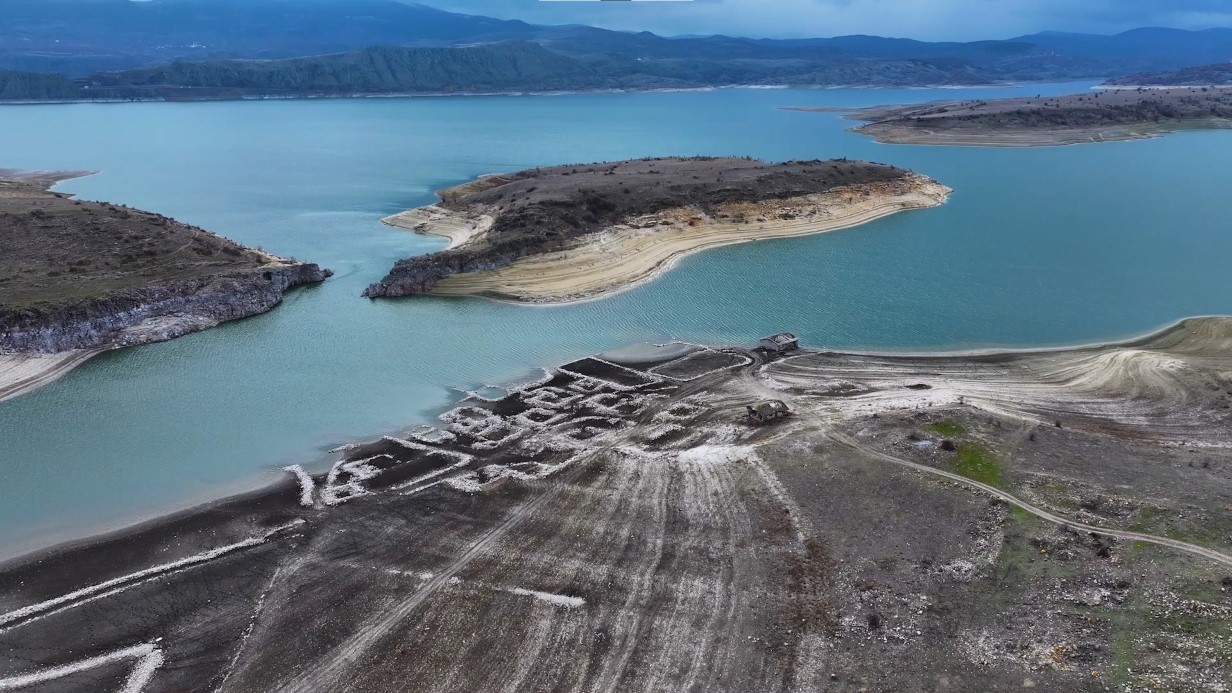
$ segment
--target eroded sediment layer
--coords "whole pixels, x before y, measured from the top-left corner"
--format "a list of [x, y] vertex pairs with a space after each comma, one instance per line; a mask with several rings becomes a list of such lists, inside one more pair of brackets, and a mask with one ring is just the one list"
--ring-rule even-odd
[[[0, 353], [9, 365], [0, 372], [0, 397], [11, 397], [58, 377], [70, 366], [85, 361], [79, 353], [166, 340], [232, 320], [265, 312], [280, 302], [285, 291], [293, 287], [324, 280], [330, 273], [313, 264], [280, 258], [160, 215], [105, 203], [85, 202], [45, 190], [47, 185], [83, 172], [47, 172], [19, 173], [8, 171], [0, 182]], [[14, 354], [41, 354], [50, 358], [16, 358]]]
[[[967, 100], [849, 110], [847, 117], [868, 122], [852, 130], [886, 143], [964, 146], [1021, 147], [1049, 146], [1152, 138], [1180, 130], [1232, 128], [1232, 87], [1179, 87], [1154, 89], [1108, 89], [1082, 94], [990, 100]], [[831, 108], [794, 108], [801, 111], [835, 111]]]
[[103, 298], [27, 315], [17, 311], [0, 316], [0, 352], [31, 352], [48, 354], [83, 349], [117, 348], [167, 340], [214, 326], [226, 321], [252, 316], [268, 311], [281, 301], [285, 291], [296, 286], [323, 281], [329, 273], [313, 264], [273, 261], [266, 265], [123, 291]]
[[489, 176], [442, 192], [442, 202], [385, 219], [392, 225], [450, 239], [446, 251], [399, 262], [391, 273], [364, 293], [371, 297], [421, 294], [490, 296], [529, 302], [560, 302], [588, 298], [615, 291], [652, 277], [688, 253], [712, 247], [757, 240], [813, 234], [860, 224], [899, 211], [935, 206], [945, 201], [951, 189], [921, 175], [883, 165], [842, 161], [771, 164], [745, 159], [660, 159], [531, 170], [505, 176]]
[[49, 354], [36, 353], [0, 354], [0, 402], [28, 393], [53, 382], [101, 351], [88, 349], [67, 351]]
[[[1232, 319], [1201, 319], [1125, 344], [1040, 352], [917, 357], [806, 352], [783, 357], [741, 349], [691, 348], [617, 362], [622, 352], [571, 362], [497, 400], [471, 396], [427, 427], [344, 448], [327, 474], [291, 467], [286, 482], [261, 494], [231, 500], [99, 541], [38, 555], [0, 566], [0, 687], [41, 683], [65, 690], [94, 690], [127, 677], [129, 690], [347, 691], [456, 691], [532, 689], [766, 691], [861, 690], [1218, 690], [1232, 675], [1226, 656], [1232, 573]], [[746, 405], [768, 397], [785, 401], [792, 416], [760, 428], [739, 421]]]

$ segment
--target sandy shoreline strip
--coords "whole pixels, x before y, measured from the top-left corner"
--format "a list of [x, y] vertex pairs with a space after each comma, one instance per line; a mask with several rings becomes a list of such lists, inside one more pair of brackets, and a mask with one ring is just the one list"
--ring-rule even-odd
[[1077, 144], [1155, 139], [1171, 133], [1194, 130], [1232, 129], [1232, 121], [1220, 119], [1159, 124], [1120, 125], [1098, 128], [976, 130], [972, 129], [935, 129], [876, 123], [850, 128], [850, 131], [871, 137], [879, 143], [940, 146], [1017, 148], [1036, 147], [1065, 146]]
[[[913, 174], [906, 188], [886, 191], [875, 188], [855, 186], [810, 196], [744, 206], [742, 213], [757, 220], [745, 223], [705, 218], [694, 210], [678, 209], [657, 215], [637, 226], [620, 226], [589, 236], [582, 245], [563, 251], [525, 258], [495, 270], [451, 275], [442, 280], [431, 294], [452, 296], [477, 295], [529, 303], [556, 304], [586, 300], [619, 291], [652, 279], [676, 264], [683, 257], [708, 248], [767, 239], [797, 237], [852, 227], [898, 212], [942, 205], [953, 190], [923, 176]], [[454, 238], [461, 235], [456, 229], [461, 214], [453, 213], [440, 224], [433, 223], [415, 231]], [[790, 218], [779, 218], [785, 211]]]
[[77, 350], [52, 354], [0, 354], [0, 402], [15, 398], [51, 383], [104, 350]]
[[785, 107], [780, 110], [814, 113], [832, 113], [844, 115], [847, 120], [869, 121], [863, 125], [852, 127], [847, 131], [870, 137], [879, 143], [933, 146], [1014, 148], [1065, 146], [1080, 144], [1155, 139], [1171, 133], [1194, 130], [1232, 129], [1232, 120], [1220, 118], [1112, 125], [1097, 127], [1050, 128], [1011, 128], [939, 127], [933, 128], [890, 121], [878, 122], [904, 107], [845, 108], [837, 107]]
[[[887, 144], [987, 147], [1042, 147], [1158, 138], [1175, 132], [1232, 128], [1229, 106], [1232, 89], [1179, 87], [1142, 94], [1140, 90], [1098, 90], [1094, 93], [1047, 97], [1025, 97], [985, 100], [938, 101], [915, 104], [877, 106], [866, 108], [786, 107], [781, 110], [816, 113], [834, 113], [865, 124], [848, 129]], [[1170, 105], [1172, 110], [1161, 116], [1160, 109]]]
[[387, 225], [427, 235], [439, 236], [448, 239], [449, 243], [446, 249], [450, 249], [460, 246], [471, 238], [487, 231], [494, 221], [491, 216], [470, 217], [436, 205], [427, 205], [383, 218], [381, 222]]

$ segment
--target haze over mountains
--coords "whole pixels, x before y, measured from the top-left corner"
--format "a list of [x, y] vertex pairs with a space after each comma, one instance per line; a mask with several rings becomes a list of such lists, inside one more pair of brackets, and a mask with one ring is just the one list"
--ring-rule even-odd
[[0, 0], [0, 69], [59, 73], [77, 82], [51, 76], [8, 73], [0, 77], [0, 99], [133, 98], [219, 98], [260, 95], [695, 87], [733, 84], [852, 85], [976, 84], [1002, 81], [1110, 77], [1232, 61], [1232, 29], [1189, 31], [1149, 28], [1108, 36], [1048, 32], [1010, 39], [956, 43], [860, 36], [782, 40], [719, 36], [676, 38], [579, 26], [538, 26], [519, 21], [466, 15], [387, 0]]

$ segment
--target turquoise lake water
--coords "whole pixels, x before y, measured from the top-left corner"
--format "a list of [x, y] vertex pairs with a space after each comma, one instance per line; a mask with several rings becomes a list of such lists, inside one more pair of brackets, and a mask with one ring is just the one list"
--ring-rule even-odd
[[[1089, 83], [971, 90], [729, 90], [679, 93], [0, 107], [0, 167], [98, 169], [97, 176], [67, 182], [58, 189], [165, 213], [270, 251], [320, 263], [338, 274], [324, 285], [294, 292], [274, 312], [171, 342], [107, 353], [43, 390], [0, 405], [0, 556], [92, 532], [271, 481], [289, 463], [325, 463], [329, 447], [420, 423], [466, 388], [530, 377], [536, 367], [638, 341], [749, 343], [769, 332], [791, 329], [809, 346], [893, 350], [1068, 344], [1136, 335], [1192, 315], [1232, 313], [1232, 215], [1232, 132], [1193, 132], [1147, 141], [1036, 149], [889, 146], [844, 131], [852, 124], [832, 114], [783, 111], [783, 106], [856, 106], [947, 98], [1070, 93]], [[381, 226], [379, 217], [434, 200], [433, 190], [483, 174], [551, 164], [674, 154], [749, 155], [770, 159], [853, 157], [911, 167], [957, 189], [948, 204], [825, 235], [727, 247], [696, 254], [656, 281], [603, 300], [562, 307], [523, 307], [480, 300], [415, 299], [371, 302], [358, 296], [398, 258], [442, 248], [443, 241]]]

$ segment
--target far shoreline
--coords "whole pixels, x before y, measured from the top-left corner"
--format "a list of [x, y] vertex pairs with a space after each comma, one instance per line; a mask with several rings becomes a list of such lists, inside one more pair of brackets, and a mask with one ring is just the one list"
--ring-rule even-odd
[[[1208, 119], [1158, 124], [1123, 125], [1098, 128], [1055, 129], [1046, 131], [1026, 129], [980, 132], [976, 131], [942, 132], [873, 121], [847, 128], [848, 132], [868, 137], [878, 144], [942, 147], [1013, 149], [1064, 147], [1087, 144], [1142, 141], [1158, 139], [1172, 134], [1232, 129], [1232, 120], [1220, 119]], [[848, 120], [866, 120], [862, 113], [880, 109], [829, 107], [784, 107], [779, 110], [809, 113], [834, 113]]]
[[1195, 87], [1139, 88], [1099, 85], [1084, 93], [1055, 96], [1018, 97], [995, 99], [943, 100], [923, 103], [847, 108], [819, 107], [784, 107], [788, 111], [840, 113], [847, 119], [866, 123], [848, 130], [871, 138], [880, 143], [936, 146], [1021, 148], [1153, 139], [1177, 132], [1232, 129], [1232, 89], [1220, 87]]
[[1091, 144], [1156, 140], [1171, 134], [1232, 129], [1232, 121], [1219, 121], [1199, 122], [1195, 121], [1148, 127], [1127, 126], [1035, 132], [1026, 130], [981, 134], [975, 133], [949, 134], [933, 132], [913, 132], [905, 128], [878, 128], [877, 123], [849, 128], [848, 131], [870, 137], [879, 144], [949, 147], [1015, 149], [1062, 147]]
[[217, 97], [183, 98], [139, 97], [128, 99], [59, 99], [37, 100], [0, 100], [0, 106], [25, 106], [95, 104], [104, 105], [146, 103], [185, 103], [291, 101], [439, 98], [454, 97], [495, 97], [528, 96], [544, 97], [601, 94], [637, 94], [714, 92], [728, 90], [803, 90], [808, 91], [853, 90], [873, 91], [882, 90], [960, 90], [1011, 88], [1035, 84], [1079, 84], [1089, 82], [1097, 78], [1077, 79], [997, 82], [970, 84], [838, 84], [814, 85], [779, 84], [739, 84], [646, 88], [642, 89], [626, 88], [579, 89], [555, 91], [523, 90], [460, 92], [392, 92], [370, 93], [270, 95], [248, 95]]

